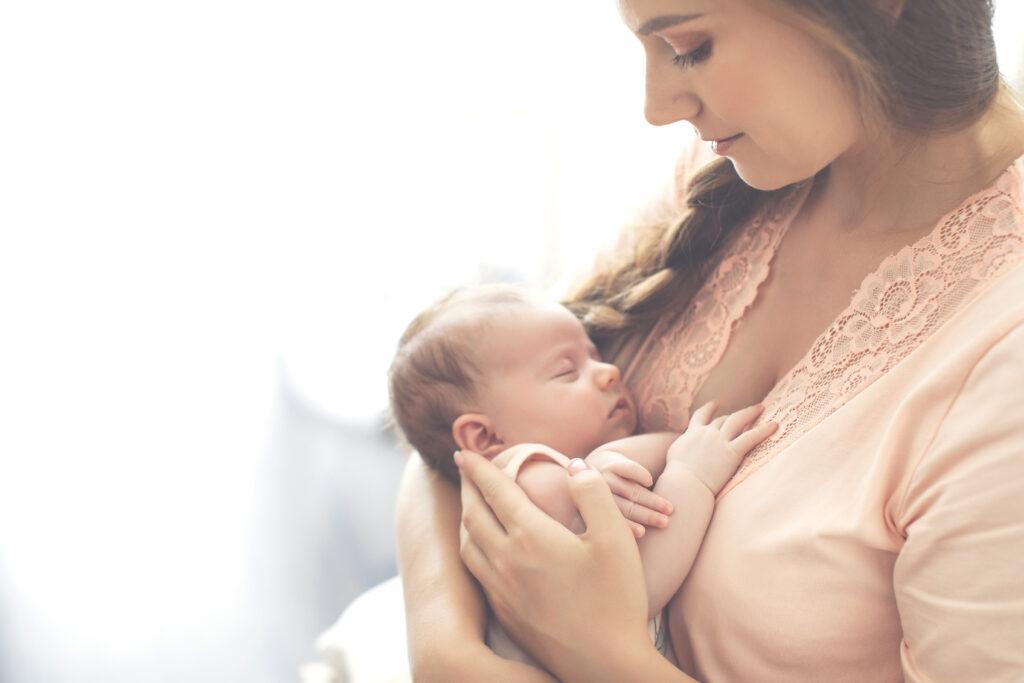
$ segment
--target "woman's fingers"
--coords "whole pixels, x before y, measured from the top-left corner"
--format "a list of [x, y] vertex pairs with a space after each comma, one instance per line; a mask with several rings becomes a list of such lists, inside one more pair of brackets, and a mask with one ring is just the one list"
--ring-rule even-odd
[[730, 416], [728, 415], [723, 415], [716, 418], [710, 422], [710, 426], [716, 429], [720, 429], [722, 425]]
[[[471, 451], [459, 451], [456, 455], [456, 461], [459, 466], [464, 491], [467, 483], [472, 483], [486, 505], [506, 532], [516, 527], [535, 525], [539, 520], [550, 520], [547, 516], [534, 505], [523, 490], [489, 461], [482, 456]], [[475, 538], [477, 530], [467, 524], [467, 528]], [[467, 520], [467, 514], [464, 508], [463, 516], [464, 524]], [[481, 514], [481, 525], [485, 523]], [[487, 547], [482, 548], [487, 553]]]
[[494, 570], [490, 561], [466, 529], [464, 525], [460, 525], [460, 555], [464, 563], [469, 570], [485, 587], [493, 576]]
[[708, 424], [718, 407], [718, 401], [712, 400], [702, 406], [696, 411], [692, 415], [689, 423], [690, 427], [699, 426], [704, 426]]
[[581, 460], [575, 460], [570, 463], [568, 485], [570, 494], [587, 528], [586, 537], [614, 539], [617, 534], [625, 534], [629, 532], [630, 527], [623, 523], [623, 516], [615, 501], [613, 494], [601, 474]]
[[763, 404], [757, 404], [728, 415], [721, 428], [721, 432], [725, 438], [731, 441], [741, 434], [764, 410]]
[[505, 540], [507, 533], [505, 528], [496, 517], [473, 481], [467, 477], [462, 478], [460, 492], [462, 511], [462, 532], [473, 540], [475, 545], [485, 557], [500, 550], [500, 544]]
[[730, 442], [732, 447], [739, 455], [743, 456], [774, 433], [778, 427], [778, 423], [774, 422], [767, 422], [744, 432]]

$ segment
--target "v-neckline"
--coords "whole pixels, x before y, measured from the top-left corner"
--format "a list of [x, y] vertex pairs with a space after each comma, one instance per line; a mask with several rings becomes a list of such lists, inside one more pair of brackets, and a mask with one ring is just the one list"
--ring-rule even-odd
[[[1003, 196], [1009, 199], [1007, 208], [1018, 213], [1015, 229], [1018, 239], [1024, 237], [1024, 210], [1021, 195], [1021, 179], [1024, 175], [1024, 156], [1020, 156], [1003, 171], [995, 181], [969, 196], [940, 218], [929, 231], [913, 242], [893, 250], [854, 289], [847, 303], [795, 364], [781, 376], [763, 399], [766, 408], [759, 421], [777, 420], [797, 395], [801, 398], [799, 404], [805, 404], [799, 374], [819, 373], [837, 362], [833, 352], [839, 337], [857, 338], [856, 332], [872, 325], [872, 321], [864, 321], [864, 304], [876, 301], [879, 315], [884, 315], [886, 303], [880, 300], [892, 288], [887, 285], [909, 282], [904, 269], [911, 267], [910, 278], [922, 275], [929, 280], [929, 295], [940, 296], [943, 287], [927, 274], [943, 267], [943, 257], [954, 259], [962, 256], [971, 237], [966, 226], [992, 202]], [[852, 364], [846, 370], [860, 370], [859, 381], [852, 381], [847, 390], [811, 423], [787, 434], [787, 426], [796, 424], [794, 419], [780, 426], [776, 435], [751, 452], [731, 481], [720, 494], [721, 498], [787, 445], [808, 431], [889, 370], [894, 363], [881, 363], [878, 355], [863, 368]], [[782, 225], [768, 261], [769, 275], [775, 262], [781, 243], [811, 192], [808, 186]], [[755, 302], [768, 274], [754, 286], [755, 295], [734, 320], [728, 322], [719, 362], [731, 343], [736, 327]], [[950, 311], [926, 333], [910, 346], [900, 349], [900, 360], [916, 348], [955, 311]], [[1012, 263], [1024, 260], [1024, 240], [1019, 239]], [[713, 366], [693, 392], [694, 397], [700, 393]], [[868, 357], [873, 349], [867, 344], [860, 355]], [[924, 305], [917, 314], [926, 313]], [[990, 280], [996, 273], [987, 273]], [[957, 311], [966, 300], [959, 303]]]
[[[763, 399], [766, 408], [760, 419], [780, 421], [780, 430], [750, 453], [720, 497], [894, 366], [967, 301], [961, 299], [946, 307], [937, 305], [949, 280], [973, 278], [969, 287], [996, 277], [998, 267], [1008, 267], [1024, 256], [1024, 204], [1021, 194], [1024, 159], [1021, 155], [990, 185], [964, 199], [915, 242], [893, 250], [862, 280], [845, 305], [791, 369], [781, 376]], [[624, 374], [635, 391], [645, 429], [685, 429], [696, 397], [724, 356], [735, 331], [759, 295], [786, 233], [810, 192], [810, 179], [774, 208], [759, 211], [740, 231], [685, 311], [656, 325], [639, 347]], [[909, 302], [909, 311], [891, 310], [900, 286], [922, 300]], [[899, 314], [896, 320], [886, 321], [887, 314]], [[917, 342], [900, 344], [912, 335]]]

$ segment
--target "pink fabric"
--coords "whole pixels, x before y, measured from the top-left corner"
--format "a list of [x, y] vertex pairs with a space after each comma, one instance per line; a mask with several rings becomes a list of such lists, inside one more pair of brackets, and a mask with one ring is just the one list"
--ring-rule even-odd
[[[670, 623], [682, 666], [701, 681], [1024, 681], [1024, 452], [1024, 156], [989, 187], [964, 201], [921, 240], [889, 256], [864, 280], [847, 307], [765, 399], [764, 420], [779, 420], [780, 431], [752, 452], [723, 492], [694, 568], [674, 604]], [[639, 403], [642, 430], [681, 429], [687, 423], [693, 397], [725, 351], [732, 331], [756, 297], [776, 249], [809, 188], [801, 186], [775, 214], [757, 216], [731, 245], [718, 269], [682, 316], [655, 328], [625, 377]]]
[[512, 446], [504, 450], [492, 459], [493, 464], [514, 481], [518, 478], [519, 471], [526, 462], [538, 459], [551, 461], [567, 469], [570, 459], [562, 453], [542, 444], [525, 443]]

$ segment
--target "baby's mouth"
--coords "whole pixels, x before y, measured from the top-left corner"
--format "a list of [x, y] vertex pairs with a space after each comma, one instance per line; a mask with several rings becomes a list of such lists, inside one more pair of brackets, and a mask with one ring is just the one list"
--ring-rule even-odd
[[616, 403], [615, 405], [608, 415], [609, 418], [613, 416], [616, 412], [620, 410], [628, 410], [630, 405], [628, 399], [625, 397], [621, 397]]

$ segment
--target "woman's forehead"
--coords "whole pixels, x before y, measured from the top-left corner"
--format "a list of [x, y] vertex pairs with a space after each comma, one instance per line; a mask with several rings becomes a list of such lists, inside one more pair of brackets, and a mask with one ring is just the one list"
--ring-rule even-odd
[[618, 0], [619, 13], [626, 26], [635, 33], [646, 35], [673, 26], [696, 20], [708, 14], [720, 11], [727, 5], [733, 4], [734, 0], [717, 0], [713, 2], [708, 0]]

